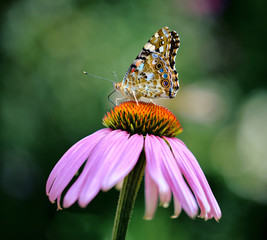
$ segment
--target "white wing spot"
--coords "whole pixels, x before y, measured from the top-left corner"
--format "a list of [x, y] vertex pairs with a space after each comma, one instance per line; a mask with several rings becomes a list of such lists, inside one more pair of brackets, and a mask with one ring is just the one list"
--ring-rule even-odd
[[149, 73], [148, 75], [147, 73], [147, 81], [150, 81], [151, 79], [154, 75], [153, 73]]
[[155, 51], [155, 46], [148, 42], [148, 43], [145, 44], [144, 48], [150, 50], [151, 51]]

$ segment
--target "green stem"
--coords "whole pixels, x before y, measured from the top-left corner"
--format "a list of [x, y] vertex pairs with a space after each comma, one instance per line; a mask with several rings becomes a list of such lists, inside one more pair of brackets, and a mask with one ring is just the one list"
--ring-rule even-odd
[[114, 223], [112, 236], [112, 240], [124, 240], [126, 236], [128, 226], [130, 218], [134, 205], [140, 185], [144, 174], [145, 164], [145, 155], [143, 150], [139, 158], [137, 163], [133, 169], [124, 180], [123, 183], [118, 202]]

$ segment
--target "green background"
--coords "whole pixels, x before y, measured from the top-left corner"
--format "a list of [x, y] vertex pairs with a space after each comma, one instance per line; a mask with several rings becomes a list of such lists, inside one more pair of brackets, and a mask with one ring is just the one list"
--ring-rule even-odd
[[[45, 183], [52, 168], [67, 149], [77, 141], [103, 127], [101, 118], [113, 107], [106, 98], [113, 89], [111, 82], [82, 75], [83, 70], [99, 76], [113, 79], [113, 70], [121, 80], [129, 66], [147, 41], [157, 30], [165, 26], [177, 31], [182, 39], [176, 60], [176, 67], [179, 73], [180, 89], [176, 99], [156, 101], [175, 113], [185, 130], [179, 137], [184, 141], [197, 158], [205, 173], [222, 211], [222, 218], [218, 224], [215, 220], [191, 219], [183, 212], [178, 219], [169, 219], [173, 212], [172, 203], [168, 209], [158, 208], [153, 221], [143, 221], [144, 207], [144, 196], [142, 183], [126, 239], [178, 239], [182, 240], [197, 239], [264, 239], [267, 235], [267, 147], [266, 35], [266, 1], [194, 0], [141, 1], [65, 0], [35, 0], [1, 2], [0, 33], [0, 94], [1, 106], [0, 129], [0, 192], [1, 214], [0, 239], [110, 239], [118, 195], [115, 189], [100, 194], [83, 210], [76, 205], [63, 211], [56, 211], [56, 205], [49, 202], [45, 192]], [[113, 100], [120, 95], [115, 93]]]

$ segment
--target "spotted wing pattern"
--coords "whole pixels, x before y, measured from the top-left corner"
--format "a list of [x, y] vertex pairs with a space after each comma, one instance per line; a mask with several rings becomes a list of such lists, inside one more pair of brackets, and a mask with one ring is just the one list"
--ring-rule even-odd
[[178, 74], [175, 68], [175, 59], [180, 43], [180, 39], [178, 35], [175, 31], [170, 31], [168, 27], [164, 27], [155, 33], [145, 45], [132, 64], [126, 73], [122, 82], [114, 84], [116, 90], [122, 93], [127, 98], [137, 100], [142, 97], [151, 98], [171, 98], [175, 97], [179, 87]]

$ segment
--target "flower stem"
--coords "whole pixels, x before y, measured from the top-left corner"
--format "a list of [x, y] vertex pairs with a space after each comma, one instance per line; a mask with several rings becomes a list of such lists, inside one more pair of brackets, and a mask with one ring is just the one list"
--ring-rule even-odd
[[134, 205], [140, 185], [144, 174], [145, 164], [145, 155], [143, 150], [139, 158], [137, 163], [133, 169], [124, 180], [123, 183], [118, 202], [114, 223], [112, 236], [112, 240], [124, 240], [126, 236], [128, 226], [130, 218]]

